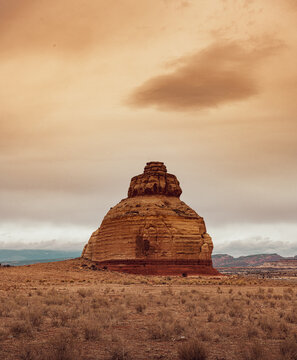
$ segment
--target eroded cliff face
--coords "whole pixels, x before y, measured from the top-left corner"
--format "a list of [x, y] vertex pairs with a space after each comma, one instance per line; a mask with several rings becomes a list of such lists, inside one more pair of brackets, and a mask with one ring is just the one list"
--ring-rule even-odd
[[168, 174], [165, 165], [160, 162], [149, 162], [146, 166], [143, 174], [133, 177], [128, 192], [128, 198], [123, 200], [109, 211], [104, 218], [101, 225], [92, 235], [82, 254], [84, 258], [97, 262], [135, 264], [139, 261], [143, 264], [179, 264], [212, 266], [211, 255], [213, 248], [211, 237], [207, 234], [204, 220], [192, 209], [179, 199], [182, 192], [178, 180], [174, 175]]

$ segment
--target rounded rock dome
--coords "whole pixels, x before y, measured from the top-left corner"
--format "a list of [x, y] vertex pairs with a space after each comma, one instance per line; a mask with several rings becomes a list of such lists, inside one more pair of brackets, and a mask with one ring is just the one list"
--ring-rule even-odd
[[165, 165], [161, 162], [150, 162], [145, 166], [144, 173], [132, 178], [128, 192], [128, 197], [109, 210], [103, 220], [101, 225], [91, 236], [90, 240], [83, 250], [82, 257], [95, 262], [100, 266], [111, 269], [134, 273], [155, 274], [174, 274], [217, 273], [212, 267], [211, 255], [213, 248], [212, 240], [206, 231], [204, 219], [178, 198], [182, 192], [177, 178], [173, 174], [168, 174]]

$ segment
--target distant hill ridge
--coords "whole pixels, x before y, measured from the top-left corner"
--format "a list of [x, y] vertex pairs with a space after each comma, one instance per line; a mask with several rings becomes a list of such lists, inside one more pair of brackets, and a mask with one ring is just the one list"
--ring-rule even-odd
[[212, 256], [213, 264], [214, 268], [225, 267], [241, 267], [260, 266], [268, 262], [274, 262], [288, 260], [296, 260], [297, 256], [291, 257], [283, 257], [275, 253], [273, 254], [258, 254], [254, 255], [242, 256], [235, 258], [233, 256], [226, 254], [216, 254]]
[[51, 250], [28, 249], [16, 250], [4, 249], [0, 249], [0, 263], [3, 265], [7, 264], [12, 265], [21, 265], [32, 264], [40, 262], [49, 262], [62, 260], [79, 257], [82, 253], [79, 251], [73, 251]]
[[[60, 261], [73, 258], [80, 257], [82, 252], [78, 251], [47, 250], [33, 249], [11, 250], [9, 249], [0, 249], [0, 264], [4, 265], [6, 264], [18, 266], [44, 262]], [[297, 256], [291, 257], [283, 257], [275, 253], [273, 254], [260, 254], [236, 257], [226, 254], [218, 254], [212, 255], [213, 265], [215, 268], [232, 267], [245, 267], [260, 266], [266, 263], [268, 263], [289, 260], [297, 260]]]

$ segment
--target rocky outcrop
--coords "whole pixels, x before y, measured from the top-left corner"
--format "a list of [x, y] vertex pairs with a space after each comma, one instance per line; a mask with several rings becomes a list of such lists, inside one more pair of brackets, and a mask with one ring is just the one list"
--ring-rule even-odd
[[163, 163], [159, 162], [150, 162], [145, 166], [143, 174], [136, 176], [131, 179], [131, 183], [128, 192], [128, 198], [132, 197], [146, 195], [161, 195], [178, 197], [181, 195], [182, 191], [176, 176], [167, 173], [166, 167]]
[[186, 273], [215, 273], [212, 264], [211, 256], [213, 245], [211, 238], [206, 231], [204, 220], [193, 210], [178, 198], [182, 192], [177, 178], [173, 174], [168, 174], [165, 165], [160, 162], [151, 162], [146, 165], [143, 174], [133, 177], [128, 192], [128, 198], [123, 200], [109, 211], [104, 218], [101, 225], [92, 235], [81, 256], [97, 263], [98, 266], [106, 266], [111, 269], [137, 273], [175, 274]]

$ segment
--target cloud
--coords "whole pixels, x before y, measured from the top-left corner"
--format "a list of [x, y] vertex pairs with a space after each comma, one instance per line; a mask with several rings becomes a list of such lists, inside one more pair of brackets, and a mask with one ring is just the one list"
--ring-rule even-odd
[[265, 38], [260, 41], [242, 44], [238, 42], [217, 42], [202, 50], [193, 55], [185, 56], [179, 59], [173, 64], [174, 70], [166, 74], [153, 77], [135, 89], [127, 101], [130, 106], [140, 107], [153, 106], [163, 110], [173, 110], [177, 111], [194, 110], [199, 110], [205, 108], [216, 107], [227, 103], [246, 99], [257, 94], [260, 90], [260, 86], [255, 76], [255, 70], [262, 60], [273, 53], [280, 48], [280, 43], [269, 38]]
[[6, 242], [0, 241], [0, 249], [13, 249], [15, 250], [30, 249], [55, 250], [74, 251], [82, 251], [83, 248], [87, 240], [84, 242], [66, 242], [58, 241], [53, 239], [53, 240], [44, 241], [36, 242], [20, 242], [22, 241], [14, 242]]
[[74, 224], [54, 224], [49, 222], [35, 221], [22, 221], [20, 222], [0, 222], [0, 249], [45, 249], [68, 250], [81, 250], [83, 246], [88, 240], [95, 226], [85, 226]]
[[297, 5], [296, 0], [287, 0], [284, 2], [288, 7], [289, 5], [289, 9], [295, 11], [297, 10]]
[[215, 245], [215, 254], [226, 253], [235, 256], [248, 255], [259, 254], [266, 253], [264, 254], [273, 253], [277, 253], [283, 256], [293, 256], [297, 255], [297, 243], [288, 241], [278, 240], [273, 240], [268, 237], [255, 236], [248, 238], [235, 240]]
[[[21, 0], [0, 0], [0, 75], [3, 85], [0, 91], [0, 160], [1, 166], [0, 189], [0, 223], [12, 222], [9, 241], [69, 241], [76, 236], [80, 242], [89, 238], [89, 233], [97, 227], [108, 210], [126, 195], [131, 177], [141, 172], [146, 161], [157, 159], [165, 162], [169, 171], [177, 175], [183, 189], [183, 199], [204, 217], [216, 245], [219, 240], [211, 226], [232, 223], [232, 230], [226, 241], [247, 238], [257, 234], [274, 239], [274, 234], [266, 231], [249, 232], [250, 224], [242, 230], [242, 222], [269, 222], [273, 233], [279, 228], [279, 221], [296, 222], [296, 130], [296, 45], [294, 27], [296, 17], [285, 3], [272, 6], [268, 0], [261, 2], [244, 2], [250, 9], [234, 0], [222, 3], [191, 1], [191, 7], [181, 8], [182, 1], [156, 0], [148, 2], [133, 0], [102, 0]], [[58, 237], [56, 228], [42, 230], [37, 224], [45, 221], [61, 226], [65, 223], [85, 226], [87, 230], [67, 229]], [[121, 99], [137, 86], [141, 85], [128, 100], [135, 106], [148, 108], [140, 114], [134, 109], [121, 106]], [[278, 52], [279, 44], [262, 34], [275, 34], [286, 41], [287, 49]], [[151, 106], [172, 110], [180, 110], [186, 113], [161, 112], [156, 116]], [[20, 220], [37, 222], [29, 229], [19, 225]], [[220, 111], [205, 111], [198, 114], [193, 111], [221, 106]], [[160, 63], [177, 58], [164, 69], [159, 69]], [[292, 241], [297, 237], [294, 229], [294, 237], [281, 236], [276, 239]], [[223, 29], [216, 37], [216, 42], [208, 46], [214, 39], [213, 29]], [[235, 223], [241, 223], [240, 233], [234, 236]], [[8, 224], [2, 226], [7, 233]], [[147, 91], [140, 95], [138, 89]]]
[[[158, 21], [169, 6], [159, 0], [148, 2], [133, 0], [112, 0], [107, 2], [103, 0], [90, 0], [86, 2], [82, 0], [56, 0], [48, 1], [42, 0], [38, 1], [34, 0], [0, 0], [0, 45], [2, 58], [5, 54], [33, 52], [53, 52], [58, 55], [67, 53], [71, 54], [84, 51], [92, 47], [102, 47], [104, 51], [112, 44], [117, 47], [126, 45], [133, 41], [142, 42], [139, 35], [144, 33], [148, 36], [155, 36], [156, 29], [151, 29], [153, 21]], [[145, 31], [146, 27], [150, 28], [151, 32]]]

